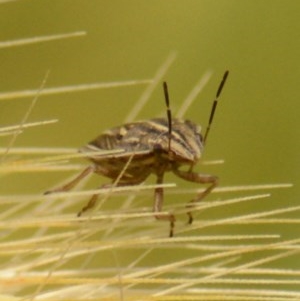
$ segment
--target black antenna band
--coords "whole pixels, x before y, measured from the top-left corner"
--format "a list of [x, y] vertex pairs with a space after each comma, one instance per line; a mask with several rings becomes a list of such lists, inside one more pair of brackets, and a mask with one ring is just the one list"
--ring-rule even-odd
[[221, 82], [219, 85], [214, 102], [213, 103], [210, 115], [209, 120], [204, 137], [203, 141], [204, 145], [205, 145], [211, 125], [212, 124], [216, 109], [218, 103], [218, 99], [222, 91], [227, 78], [229, 73], [228, 69], [224, 74]]
[[166, 82], [163, 82], [163, 86], [165, 98], [165, 101], [167, 109], [168, 127], [168, 149], [169, 153], [171, 149], [171, 142], [172, 124], [172, 118], [170, 106], [169, 101], [169, 96], [167, 84]]

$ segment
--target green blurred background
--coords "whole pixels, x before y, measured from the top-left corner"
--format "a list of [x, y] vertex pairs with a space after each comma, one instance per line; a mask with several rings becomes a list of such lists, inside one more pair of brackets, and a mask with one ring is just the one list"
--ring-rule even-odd
[[[225, 165], [205, 166], [203, 170], [220, 176], [222, 186], [233, 185], [276, 183], [294, 183], [294, 188], [274, 191], [271, 201], [263, 201], [263, 208], [280, 208], [299, 204], [299, 113], [300, 105], [298, 93], [300, 75], [299, 54], [300, 36], [299, 1], [223, 0], [113, 1], [46, 0], [42, 1], [16, 1], [0, 4], [0, 41], [86, 30], [87, 35], [82, 37], [9, 48], [0, 49], [0, 92], [38, 88], [48, 69], [51, 71], [45, 87], [71, 85], [101, 81], [106, 82], [122, 80], [151, 78], [172, 50], [177, 52], [177, 58], [165, 77], [169, 85], [172, 106], [174, 113], [200, 77], [211, 68], [214, 72], [212, 79], [185, 116], [201, 125], [206, 125], [212, 101], [224, 70], [229, 69], [230, 75], [222, 96], [205, 154], [204, 159], [225, 159]], [[141, 85], [137, 86], [40, 97], [28, 121], [58, 118], [60, 123], [39, 128], [29, 129], [17, 139], [15, 146], [58, 147], [79, 147], [107, 128], [122, 123], [146, 87]], [[39, 193], [72, 173], [48, 173], [11, 175], [1, 179], [1, 193]], [[1, 126], [19, 123], [32, 100], [32, 98], [0, 101], [0, 114]], [[164, 108], [162, 89], [159, 85], [137, 119], [153, 117], [163, 112]], [[239, 206], [240, 213], [249, 213], [258, 202]], [[175, 180], [180, 187], [196, 187], [179, 180]], [[2, 138], [2, 147], [8, 144], [8, 138]], [[93, 179], [93, 185], [99, 183], [99, 179]], [[166, 181], [173, 181], [171, 174]], [[300, 217], [297, 211], [294, 217]]]

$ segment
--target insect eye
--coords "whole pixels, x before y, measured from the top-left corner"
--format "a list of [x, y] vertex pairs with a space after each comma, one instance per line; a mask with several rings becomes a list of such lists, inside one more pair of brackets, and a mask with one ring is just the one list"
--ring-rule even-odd
[[157, 152], [162, 151], [162, 145], [158, 144], [160, 143], [155, 143], [153, 146], [153, 150]]
[[117, 141], [118, 140], [121, 140], [123, 138], [123, 134], [122, 136], [119, 132], [116, 136]]

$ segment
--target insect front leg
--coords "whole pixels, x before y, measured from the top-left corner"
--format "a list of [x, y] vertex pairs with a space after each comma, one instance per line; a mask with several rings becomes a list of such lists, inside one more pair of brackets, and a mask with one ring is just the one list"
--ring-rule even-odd
[[85, 169], [75, 178], [66, 184], [62, 186], [55, 188], [44, 193], [45, 195], [57, 192], [63, 192], [68, 191], [74, 187], [83, 179], [91, 173], [95, 171], [95, 169], [93, 165], [89, 166]]
[[[173, 237], [173, 234], [175, 222], [175, 216], [172, 214], [162, 214], [160, 213], [162, 209], [163, 203], [164, 194], [162, 186], [157, 188], [155, 188], [155, 196], [153, 210], [155, 214], [155, 218], [159, 220], [168, 220], [170, 223], [170, 228], [169, 237]], [[157, 184], [162, 184], [163, 182], [163, 174], [159, 174], [158, 176], [157, 174]]]
[[[186, 207], [188, 208], [192, 208], [196, 206], [196, 203], [200, 202], [203, 198], [209, 194], [218, 184], [218, 177], [213, 175], [204, 174], [200, 174], [190, 171], [182, 171], [176, 168], [172, 170], [177, 176], [185, 180], [192, 182], [203, 184], [210, 184], [204, 191], [200, 193], [193, 199], [188, 203]], [[190, 225], [193, 221], [193, 219], [192, 212], [188, 211], [187, 214], [189, 219], [188, 222]]]

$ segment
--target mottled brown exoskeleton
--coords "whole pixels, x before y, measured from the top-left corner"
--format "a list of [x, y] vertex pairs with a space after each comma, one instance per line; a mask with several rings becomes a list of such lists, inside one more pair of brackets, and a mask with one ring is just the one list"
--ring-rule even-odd
[[[107, 177], [111, 179], [113, 184], [105, 185], [106, 187], [112, 185], [119, 186], [136, 185], [145, 181], [150, 174], [155, 174], [157, 178], [156, 183], [162, 185], [165, 172], [172, 172], [179, 177], [187, 181], [204, 184], [210, 184], [207, 188], [188, 203], [187, 208], [192, 208], [215, 188], [218, 182], [218, 178], [214, 175], [200, 174], [193, 171], [193, 167], [200, 159], [213, 119], [219, 96], [222, 90], [229, 72], [226, 71], [217, 91], [204, 137], [201, 134], [201, 127], [190, 121], [172, 118], [169, 103], [169, 96], [166, 82], [163, 83], [166, 104], [167, 108], [167, 118], [158, 118], [125, 124], [106, 131], [88, 144], [80, 149], [93, 164], [89, 166], [73, 180], [67, 184], [63, 186], [47, 192], [46, 194], [55, 192], [66, 191], [73, 187], [86, 176], [93, 172]], [[163, 188], [155, 188], [153, 209], [156, 219], [163, 220], [168, 220], [170, 223], [170, 231], [169, 236], [173, 237], [173, 233], [175, 217], [172, 213], [166, 214], [161, 213], [163, 202]], [[85, 207], [84, 206], [78, 214], [78, 216], [95, 205], [98, 195], [93, 195]], [[118, 154], [106, 156], [98, 154], [101, 150], [105, 151], [110, 150], [122, 150]], [[193, 220], [192, 212], [188, 211], [188, 221], [190, 225]], [[180, 168], [185, 165], [189, 166], [187, 170], [181, 170]], [[124, 166], [131, 160], [125, 171]], [[98, 152], [97, 156], [94, 152]]]

